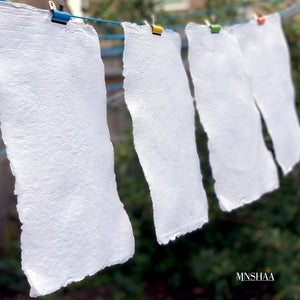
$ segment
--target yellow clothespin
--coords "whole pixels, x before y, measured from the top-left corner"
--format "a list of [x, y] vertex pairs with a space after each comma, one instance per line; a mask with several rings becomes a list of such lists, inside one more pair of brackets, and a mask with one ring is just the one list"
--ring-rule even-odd
[[144, 19], [144, 23], [149, 26], [151, 26], [152, 30], [152, 34], [161, 36], [161, 35], [163, 31], [163, 27], [156, 25], [155, 24], [155, 17], [154, 15], [150, 16], [152, 17], [152, 25], [151, 25], [145, 20]]

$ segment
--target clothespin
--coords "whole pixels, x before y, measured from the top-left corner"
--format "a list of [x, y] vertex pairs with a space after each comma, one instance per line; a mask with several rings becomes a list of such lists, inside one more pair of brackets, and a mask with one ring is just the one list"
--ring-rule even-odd
[[70, 16], [67, 12], [63, 12], [63, 1], [60, 0], [59, 3], [59, 10], [56, 9], [56, 6], [54, 2], [53, 1], [49, 1], [50, 10], [52, 14], [52, 18], [51, 21], [57, 23], [66, 25], [68, 21], [69, 21], [71, 17]]
[[155, 16], [153, 15], [151, 16], [152, 20], [152, 25], [151, 25], [146, 21], [148, 20], [144, 20], [144, 23], [152, 28], [152, 34], [161, 36], [161, 35], [163, 31], [163, 27], [156, 25], [155, 24]]
[[263, 17], [259, 17], [257, 20], [259, 25], [261, 25], [265, 23], [266, 19], [266, 17], [262, 16]]
[[266, 19], [266, 17], [264, 16], [258, 17], [258, 16], [254, 11], [253, 15], [255, 20], [256, 19], [258, 23], [258, 25], [263, 25], [265, 23]]
[[211, 28], [211, 33], [219, 33], [221, 29], [221, 25], [217, 24], [212, 24], [207, 20], [209, 19], [205, 19], [204, 21], [207, 26]]

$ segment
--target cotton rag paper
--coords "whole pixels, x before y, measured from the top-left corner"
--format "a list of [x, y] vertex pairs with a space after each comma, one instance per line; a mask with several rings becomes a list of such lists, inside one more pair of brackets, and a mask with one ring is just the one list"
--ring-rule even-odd
[[207, 202], [206, 195], [202, 185], [202, 178], [195, 140], [195, 114], [187, 78], [180, 54], [181, 43], [179, 35], [172, 31], [164, 30], [161, 36], [153, 35], [150, 26], [140, 26], [126, 22], [122, 23], [125, 33], [125, 46], [123, 58], [124, 64], [123, 74], [125, 78], [125, 100], [132, 118], [135, 148], [149, 186], [154, 209], [154, 220], [157, 238], [159, 244], [165, 244], [179, 236], [199, 228], [208, 221]]
[[258, 199], [261, 195], [278, 187], [277, 169], [271, 154], [267, 149], [263, 140], [261, 120], [254, 101], [249, 79], [240, 49], [234, 37], [222, 30], [218, 33], [212, 34], [209, 27], [190, 23], [186, 29], [189, 45], [189, 60], [191, 73], [195, 89], [195, 96], [200, 119], [208, 136], [209, 157], [215, 182], [215, 189], [222, 210], [229, 211]]
[[242, 50], [250, 75], [256, 102], [261, 111], [267, 126], [268, 131], [272, 139], [276, 158], [284, 173], [287, 174], [300, 159], [300, 129], [295, 107], [295, 94], [292, 81], [291, 74], [290, 60], [288, 48], [281, 26], [280, 14], [276, 13], [266, 17], [266, 22], [262, 25], [258, 25], [256, 20], [251, 21], [246, 24], [233, 27], [231, 32], [237, 39]]
[[22, 252], [22, 267], [31, 285], [31, 296], [46, 295], [72, 282], [81, 280], [88, 275], [92, 275], [107, 266], [124, 262], [132, 256], [134, 251], [134, 243], [131, 225], [117, 194], [113, 160], [113, 151], [106, 121], [106, 100], [103, 63], [100, 58], [98, 36], [92, 27], [71, 21], [66, 25], [51, 23], [51, 12], [39, 10], [23, 5], [0, 2], [0, 107], [2, 132], [12, 170], [16, 178], [15, 192], [18, 196], [18, 211], [22, 226], [21, 242]]

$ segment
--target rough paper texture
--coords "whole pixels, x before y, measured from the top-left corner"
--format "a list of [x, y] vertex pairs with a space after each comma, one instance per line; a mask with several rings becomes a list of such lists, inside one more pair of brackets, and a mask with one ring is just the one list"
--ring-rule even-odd
[[277, 13], [266, 17], [266, 22], [262, 25], [258, 25], [256, 20], [251, 21], [243, 25], [236, 26], [232, 28], [231, 32], [237, 39], [242, 50], [251, 77], [251, 81], [256, 102], [263, 115], [264, 119], [273, 142], [276, 158], [284, 173], [287, 174], [300, 159], [300, 129], [297, 115], [295, 107], [295, 94], [292, 81], [291, 74], [290, 60], [288, 48], [281, 26], [280, 15]]
[[162, 36], [153, 35], [149, 26], [139, 26], [135, 24], [122, 23], [125, 33], [124, 68], [123, 74], [125, 78], [125, 100], [132, 118], [135, 147], [149, 185], [154, 209], [154, 217], [157, 239], [160, 244], [165, 244], [181, 235], [201, 227], [208, 220], [207, 203], [205, 192], [203, 188], [199, 161], [196, 149], [193, 100], [191, 96], [187, 78], [180, 55], [180, 38], [178, 34], [164, 29]]
[[224, 30], [212, 35], [210, 27], [192, 24], [187, 25], [186, 31], [189, 44], [189, 60], [191, 73], [195, 89], [196, 102], [201, 121], [208, 136], [208, 145], [210, 153], [210, 161], [215, 182], [215, 190], [222, 210], [229, 211], [259, 198], [262, 194], [274, 190], [278, 185], [277, 170], [271, 154], [267, 149], [264, 143], [260, 116], [255, 104], [250, 86], [249, 79], [239, 46], [235, 39]]
[[88, 275], [92, 275], [107, 266], [127, 261], [134, 253], [134, 242], [130, 222], [117, 195], [113, 161], [113, 152], [106, 121], [106, 101], [103, 64], [100, 58], [100, 52], [97, 34], [92, 27], [70, 21], [67, 25], [52, 23], [50, 12], [34, 9], [28, 6], [0, 2], [0, 107], [3, 136], [12, 170], [16, 178], [15, 192], [18, 196], [18, 211], [22, 226], [21, 242], [22, 252], [22, 267], [31, 285], [31, 297], [48, 294], [74, 281], [79, 281]]

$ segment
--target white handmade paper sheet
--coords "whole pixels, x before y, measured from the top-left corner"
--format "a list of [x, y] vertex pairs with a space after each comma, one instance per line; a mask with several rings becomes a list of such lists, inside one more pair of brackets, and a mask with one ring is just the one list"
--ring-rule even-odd
[[223, 29], [218, 33], [211, 33], [210, 27], [189, 23], [186, 29], [189, 45], [189, 60], [191, 73], [195, 89], [195, 96], [201, 122], [208, 136], [209, 157], [215, 182], [215, 191], [219, 200], [222, 210], [229, 211], [258, 199], [261, 195], [278, 187], [277, 169], [271, 154], [267, 149], [263, 139], [261, 122], [259, 113], [255, 105], [249, 79], [240, 49], [235, 39]]
[[110, 141], [106, 118], [106, 97], [103, 64], [100, 57], [99, 43], [97, 34], [92, 27], [71, 21], [66, 25], [51, 23], [51, 12], [39, 10], [23, 5], [0, 2], [0, 100], [1, 126], [12, 171], [16, 178], [15, 192], [18, 197], [18, 211], [22, 226], [21, 242], [22, 254], [22, 266], [31, 286], [30, 296], [46, 295], [74, 281], [78, 281], [108, 266], [127, 261], [134, 253], [134, 242], [131, 225], [117, 194], [113, 158], [113, 149]]
[[253, 20], [245, 24], [233, 27], [231, 32], [237, 39], [242, 50], [247, 67], [250, 73], [250, 77], [256, 102], [263, 115], [269, 133], [273, 142], [276, 158], [284, 173], [287, 174], [300, 159], [300, 130], [299, 123], [295, 107], [295, 94], [291, 74], [290, 60], [288, 48], [281, 26], [280, 14], [276, 13], [266, 17], [266, 22], [262, 25], [258, 25], [257, 21]]
[[201, 227], [208, 219], [206, 195], [202, 185], [202, 179], [195, 141], [194, 109], [187, 78], [180, 54], [181, 44], [179, 34], [165, 29], [161, 36], [153, 35], [149, 26], [140, 26], [126, 22], [122, 24], [125, 32], [124, 69], [123, 74], [125, 78], [125, 100], [132, 118], [135, 149], [137, 153], [150, 189], [154, 210], [154, 217], [157, 239], [160, 244], [165, 244], [179, 236]]

